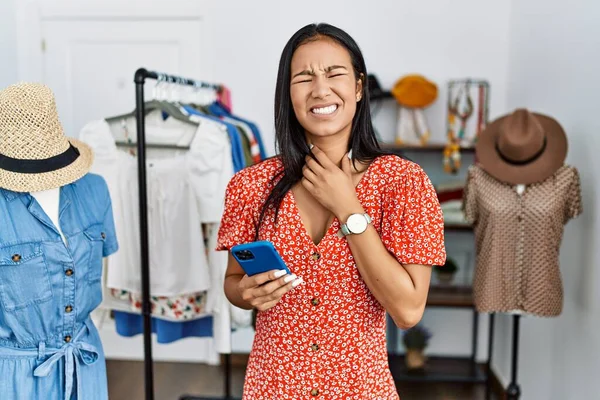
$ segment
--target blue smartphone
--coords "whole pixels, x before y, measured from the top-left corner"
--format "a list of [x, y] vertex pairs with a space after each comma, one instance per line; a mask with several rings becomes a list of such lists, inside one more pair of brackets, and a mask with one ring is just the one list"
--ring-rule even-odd
[[231, 253], [241, 266], [248, 276], [250, 276], [276, 269], [279, 270], [285, 270], [287, 274], [291, 274], [284, 262], [272, 243], [268, 241], [257, 241], [249, 243], [233, 246], [231, 249]]

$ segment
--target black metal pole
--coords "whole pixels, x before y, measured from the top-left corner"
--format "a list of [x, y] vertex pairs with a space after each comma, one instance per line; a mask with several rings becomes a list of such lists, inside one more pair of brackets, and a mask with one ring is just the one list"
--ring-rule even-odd
[[512, 352], [511, 375], [511, 381], [508, 387], [507, 392], [507, 400], [519, 400], [521, 393], [520, 387], [517, 382], [518, 368], [518, 354], [520, 322], [520, 315], [513, 315], [513, 341]]
[[471, 360], [473, 369], [476, 365], [476, 359], [478, 343], [479, 323], [479, 315], [478, 313], [474, 308], [473, 313], [472, 339]]
[[145, 396], [147, 400], [154, 400], [153, 371], [151, 314], [150, 295], [149, 255], [148, 240], [148, 225], [146, 175], [145, 132], [144, 87], [145, 80], [148, 76], [148, 71], [142, 68], [136, 71], [134, 79], [136, 88], [136, 111], [137, 145], [138, 175], [139, 193], [141, 256], [142, 304], [144, 347], [145, 385]]
[[492, 378], [492, 374], [491, 367], [493, 355], [494, 334], [495, 324], [495, 314], [491, 313], [489, 317], [489, 324], [488, 347], [488, 353], [486, 383], [486, 393], [485, 400], [491, 400]]
[[[143, 318], [145, 395], [146, 400], [154, 400], [152, 341], [152, 327], [150, 293], [150, 281], [148, 231], [147, 197], [145, 120], [144, 87], [146, 79], [164, 80], [173, 83], [201, 88], [212, 88], [218, 91], [221, 86], [155, 72], [140, 68], [135, 73], [134, 79], [136, 90], [136, 115], [138, 174], [140, 219], [141, 262], [142, 298], [142, 314]], [[230, 374], [230, 360], [227, 354], [226, 361], [226, 395], [229, 400]]]
[[231, 398], [231, 389], [230, 391], [231, 385], [231, 355], [229, 354], [225, 354], [225, 374], [226, 372], [225, 381], [225, 398], [226, 400], [230, 400]]

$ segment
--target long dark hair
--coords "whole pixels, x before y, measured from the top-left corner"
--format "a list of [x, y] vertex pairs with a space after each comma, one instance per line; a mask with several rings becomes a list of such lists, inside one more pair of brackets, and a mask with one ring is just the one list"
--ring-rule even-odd
[[276, 148], [279, 153], [283, 163], [283, 169], [273, 179], [277, 181], [262, 208], [256, 231], [257, 238], [266, 213], [271, 208], [275, 208], [275, 222], [281, 202], [289, 190], [303, 178], [302, 169], [305, 163], [305, 157], [309, 152], [309, 148], [306, 142], [304, 129], [297, 119], [293, 110], [290, 93], [291, 63], [293, 55], [297, 48], [303, 44], [323, 38], [331, 39], [346, 49], [349, 53], [352, 61], [355, 77], [362, 80], [363, 93], [361, 101], [357, 103], [356, 113], [353, 119], [349, 147], [352, 151], [353, 159], [363, 162], [370, 162], [377, 157], [386, 153], [382, 151], [378, 143], [372, 123], [370, 112], [366, 65], [362, 54], [356, 42], [344, 31], [331, 25], [323, 23], [306, 25], [293, 35], [284, 48], [280, 60], [276, 85], [274, 114], [275, 118], [275, 128]]

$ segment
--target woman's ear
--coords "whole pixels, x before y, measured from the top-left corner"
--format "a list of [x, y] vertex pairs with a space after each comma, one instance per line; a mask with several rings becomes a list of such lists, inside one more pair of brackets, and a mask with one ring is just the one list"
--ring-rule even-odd
[[362, 72], [359, 76], [359, 79], [357, 80], [356, 91], [356, 101], [358, 102], [362, 99], [363, 89], [364, 74]]

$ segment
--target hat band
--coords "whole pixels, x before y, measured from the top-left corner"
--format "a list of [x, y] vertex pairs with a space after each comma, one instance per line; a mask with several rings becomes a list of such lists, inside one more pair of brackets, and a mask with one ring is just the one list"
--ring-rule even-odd
[[13, 158], [0, 154], [0, 169], [12, 172], [34, 174], [50, 172], [63, 168], [73, 163], [78, 158], [80, 154], [79, 150], [70, 143], [70, 147], [64, 152], [55, 156], [45, 159], [35, 160], [19, 159]]
[[496, 151], [502, 160], [509, 164], [518, 165], [524, 165], [532, 162], [539, 158], [543, 154], [545, 150], [547, 145], [547, 140], [545, 136], [544, 138], [543, 145], [538, 152], [529, 158], [522, 160], [514, 160], [509, 158], [502, 154], [499, 148], [497, 142], [495, 146]]

